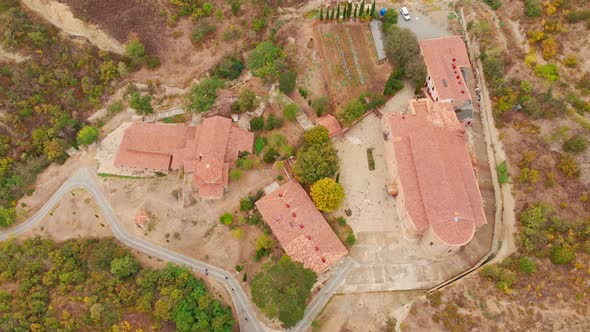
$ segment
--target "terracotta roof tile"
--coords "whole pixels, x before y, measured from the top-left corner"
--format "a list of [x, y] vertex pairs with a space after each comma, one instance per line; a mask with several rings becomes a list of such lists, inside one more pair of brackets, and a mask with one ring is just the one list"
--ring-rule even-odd
[[390, 141], [394, 148], [395, 163], [403, 192], [405, 207], [417, 229], [422, 230], [430, 226], [440, 239], [450, 244], [463, 244], [469, 242], [473, 236], [475, 227], [486, 223], [483, 207], [483, 202], [467, 146], [464, 131], [449, 103], [431, 103], [429, 99], [413, 100], [410, 106], [411, 114], [386, 114], [384, 120], [390, 130]]
[[236, 126], [230, 119], [218, 116], [205, 119], [202, 124], [195, 126], [142, 123], [133, 123], [126, 131], [115, 160], [115, 165], [120, 166], [151, 169], [161, 171], [184, 168], [187, 173], [194, 173], [193, 182], [199, 189], [199, 197], [221, 198], [224, 190], [228, 184], [228, 173], [230, 166], [234, 165], [240, 151], [252, 152], [254, 138], [253, 134]]
[[420, 48], [438, 96], [442, 100], [452, 99], [454, 101], [470, 100], [471, 98], [460, 70], [459, 67], [470, 67], [470, 63], [466, 47], [462, 39], [458, 35], [438, 38], [419, 41]]
[[333, 115], [329, 114], [324, 116], [317, 119], [317, 124], [323, 126], [328, 129], [329, 135], [331, 137], [340, 132], [342, 128], [340, 124], [336, 118]]
[[342, 258], [347, 255], [347, 250], [334, 233], [303, 188], [297, 181], [292, 180], [256, 202], [256, 206], [271, 229], [285, 251], [293, 260], [300, 262], [307, 268], [320, 273]]

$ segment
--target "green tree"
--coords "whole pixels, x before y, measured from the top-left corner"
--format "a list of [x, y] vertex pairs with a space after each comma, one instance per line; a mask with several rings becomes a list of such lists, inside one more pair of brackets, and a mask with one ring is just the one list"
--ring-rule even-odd
[[357, 16], [358, 6], [356, 3], [354, 6], [354, 14], [353, 16], [356, 21]]
[[355, 121], [361, 117], [365, 112], [365, 108], [361, 102], [357, 98], [347, 104], [344, 109], [343, 112], [338, 115], [343, 124], [350, 126]]
[[340, 18], [340, 3], [338, 3], [336, 14], [336, 19], [339, 20]]
[[146, 54], [145, 47], [143, 43], [136, 39], [133, 39], [126, 44], [126, 47], [125, 54], [129, 57], [133, 59], [143, 58]]
[[304, 135], [306, 143], [297, 153], [297, 160], [293, 167], [293, 171], [296, 178], [301, 182], [305, 184], [311, 184], [323, 178], [328, 178], [333, 176], [339, 170], [339, 161], [337, 153], [331, 142], [326, 128], [321, 126], [317, 126], [312, 129], [307, 131]]
[[12, 225], [15, 220], [16, 216], [16, 212], [14, 208], [12, 207], [8, 208], [0, 206], [0, 227], [6, 227]]
[[98, 140], [99, 131], [97, 127], [91, 126], [85, 126], [78, 132], [77, 137], [77, 144], [82, 145], [88, 145], [93, 143]]
[[240, 113], [253, 111], [258, 107], [259, 103], [258, 103], [256, 94], [252, 90], [248, 89], [241, 90], [241, 92], [236, 101], [232, 104], [230, 108], [232, 112], [236, 112]]
[[264, 233], [257, 238], [256, 243], [256, 252], [259, 257], [269, 254], [275, 244], [274, 240], [268, 235]]
[[374, 0], [373, 0], [372, 5], [370, 11], [370, 15], [371, 17], [375, 17], [375, 13], [376, 5]]
[[323, 8], [323, 6], [320, 7], [320, 11], [319, 20], [322, 21], [323, 21], [324, 17]]
[[250, 120], [250, 130], [253, 131], [259, 131], [263, 129], [264, 129], [264, 119], [261, 115], [260, 117], [255, 117]]
[[278, 318], [287, 328], [295, 325], [303, 316], [307, 301], [311, 292], [311, 288], [318, 278], [313, 271], [304, 268], [302, 264], [294, 262], [286, 255], [280, 259], [278, 263], [272, 266], [264, 266], [262, 271], [255, 276], [251, 284], [251, 288], [252, 298], [254, 302], [265, 314], [271, 318]]
[[252, 71], [253, 75], [261, 78], [267, 82], [271, 82], [277, 79], [279, 75], [286, 67], [286, 56], [282, 49], [278, 47], [271, 42], [265, 41], [257, 45], [254, 51], [251, 52], [248, 59], [248, 68]]
[[416, 89], [422, 86], [426, 75], [426, 68], [423, 59], [421, 55], [417, 37], [413, 32], [408, 29], [403, 29], [399, 28], [395, 25], [391, 25], [385, 32], [385, 50], [389, 61], [397, 68], [401, 69], [404, 74], [404, 77], [412, 81]]
[[139, 264], [136, 259], [131, 255], [129, 254], [122, 257], [116, 258], [112, 260], [111, 265], [111, 273], [115, 276], [119, 278], [125, 278], [137, 274], [140, 268]]
[[228, 55], [224, 56], [222, 60], [218, 63], [213, 72], [213, 75], [219, 77], [223, 79], [233, 80], [237, 79], [240, 75], [244, 68], [243, 60], [238, 53]]
[[232, 224], [234, 219], [234, 215], [232, 213], [228, 212], [226, 213], [225, 213], [221, 216], [220, 217], [220, 223], [224, 224], [225, 225], [230, 225]]
[[331, 212], [340, 207], [344, 198], [345, 194], [343, 187], [337, 182], [330, 178], [325, 178], [316, 182], [311, 186], [310, 195], [315, 204], [319, 210], [327, 212]]
[[362, 17], [365, 13], [365, 0], [363, 0], [361, 3], [359, 16], [361, 16]]
[[525, 15], [528, 17], [538, 17], [542, 15], [543, 11], [542, 5], [540, 0], [524, 0], [524, 7]]
[[280, 74], [279, 79], [279, 90], [287, 95], [292, 93], [295, 87], [296, 81], [296, 75], [294, 72], [290, 71], [285, 71]]
[[390, 26], [395, 25], [397, 24], [398, 16], [397, 12], [392, 9], [388, 9], [385, 13], [383, 17], [383, 23], [382, 27], [383, 31], [387, 31], [388, 30]]
[[531, 274], [535, 272], [537, 270], [535, 262], [532, 258], [527, 256], [524, 256], [519, 258], [518, 263], [518, 267], [520, 272], [526, 274]]
[[189, 94], [187, 97], [188, 108], [193, 111], [199, 113], [207, 112], [212, 107], [215, 102], [217, 98], [217, 90], [223, 88], [225, 84], [224, 80], [216, 77], [206, 78], [200, 82], [193, 85]]
[[130, 107], [136, 110], [137, 113], [142, 115], [146, 114], [150, 114], [154, 111], [152, 106], [151, 103], [151, 96], [147, 95], [143, 96], [141, 95], [137, 92], [133, 92], [130, 96]]

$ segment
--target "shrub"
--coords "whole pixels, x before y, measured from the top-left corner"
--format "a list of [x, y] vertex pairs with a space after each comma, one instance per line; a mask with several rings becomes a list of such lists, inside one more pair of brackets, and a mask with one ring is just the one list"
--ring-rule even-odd
[[200, 44], [204, 39], [206, 36], [212, 33], [216, 30], [214, 26], [209, 23], [208, 20], [204, 19], [199, 19], [194, 25], [191, 36], [191, 41], [196, 44]]
[[145, 46], [138, 40], [137, 39], [133, 39], [126, 44], [126, 48], [125, 53], [128, 57], [138, 59], [136, 58], [141, 58], [145, 56], [146, 54], [145, 50]]
[[542, 5], [540, 0], [526, 0], [524, 1], [525, 9], [524, 7], [525, 13], [526, 17], [540, 17], [543, 11]]
[[575, 54], [568, 54], [563, 61], [563, 63], [566, 67], [571, 68], [577, 67], [578, 63], [578, 60]]
[[385, 15], [383, 17], [383, 31], [385, 31], [391, 26], [397, 24], [398, 16], [396, 10], [392, 9], [386, 11]]
[[399, 91], [403, 89], [404, 85], [403, 81], [400, 80], [401, 75], [399, 75], [403, 72], [400, 70], [394, 70], [390, 75], [387, 82], [386, 83], [383, 94], [387, 96], [393, 96]]
[[357, 98], [347, 104], [342, 113], [338, 114], [343, 124], [349, 126], [362, 116], [365, 112], [365, 108], [361, 102]]
[[268, 82], [275, 80], [278, 76], [286, 67], [286, 56], [282, 49], [276, 46], [271, 42], [265, 41], [257, 45], [254, 51], [251, 52], [248, 58], [248, 66], [254, 76], [260, 77], [264, 80]]
[[285, 71], [280, 74], [279, 79], [279, 90], [284, 93], [287, 94], [291, 94], [294, 90], [296, 82], [296, 75], [294, 72], [290, 71]]
[[224, 79], [233, 80], [237, 79], [239, 77], [245, 66], [244, 65], [243, 60], [237, 52], [233, 54], [224, 56], [220, 62], [217, 65], [213, 71], [213, 75]]
[[219, 217], [220, 223], [221, 223], [225, 225], [230, 225], [232, 224], [234, 219], [234, 215], [232, 213], [228, 212]]
[[579, 176], [580, 171], [576, 161], [572, 156], [567, 154], [562, 154], [559, 161], [556, 167], [567, 177], [575, 177]]
[[124, 109], [124, 105], [123, 105], [122, 101], [118, 101], [109, 105], [107, 109], [110, 114], [116, 114], [120, 112]]
[[250, 130], [253, 131], [259, 131], [263, 129], [264, 129], [264, 119], [261, 115], [260, 117], [256, 117], [251, 119], [250, 122]]
[[116, 258], [111, 261], [111, 273], [115, 276], [119, 278], [125, 278], [131, 276], [135, 274], [140, 270], [140, 266], [136, 259], [132, 256], [128, 254], [122, 257]]
[[211, 78], [206, 78], [195, 84], [191, 87], [191, 91], [186, 97], [189, 109], [193, 111], [198, 113], [202, 113], [208, 111], [212, 107], [215, 102], [217, 98], [217, 90], [223, 88], [225, 84], [224, 80], [217, 77], [213, 77]]
[[518, 268], [521, 273], [526, 274], [531, 274], [537, 271], [535, 262], [532, 258], [527, 256], [522, 256], [524, 257], [519, 258], [518, 264]]
[[590, 10], [581, 10], [577, 11], [574, 11], [570, 12], [567, 16], [567, 21], [570, 23], [575, 23], [583, 21], [590, 19]]
[[538, 182], [540, 177], [540, 174], [538, 170], [526, 167], [521, 169], [521, 172], [517, 180], [521, 183], [534, 184]]
[[242, 171], [239, 169], [233, 168], [235, 169], [231, 169], [229, 174], [230, 178], [232, 181], [236, 181], [240, 180], [240, 179], [242, 175]]
[[77, 144], [82, 145], [88, 145], [93, 143], [98, 140], [99, 131], [97, 127], [91, 126], [85, 126], [78, 132], [76, 142], [77, 140]]
[[341, 216], [337, 218], [338, 225], [342, 227], [346, 225], [347, 223], [346, 219], [343, 217]]
[[284, 107], [283, 112], [284, 117], [289, 121], [294, 121], [296, 120], [296, 116], [299, 111], [299, 108], [297, 104], [293, 103], [290, 104]]
[[534, 69], [536, 75], [538, 76], [546, 79], [553, 82], [558, 80], [559, 79], [559, 75], [558, 68], [555, 64], [548, 64], [544, 65], [536, 65]]
[[549, 38], [542, 41], [542, 54], [544, 59], [547, 60], [553, 59], [557, 55], [558, 47], [557, 43], [555, 41], [552, 37]]
[[[496, 281], [497, 283], [497, 288], [501, 288], [505, 287], [509, 288], [515, 283], [517, 279], [515, 274], [507, 268], [494, 264], [490, 264], [485, 266], [480, 270], [480, 274], [482, 277]], [[502, 287], [498, 287], [498, 283], [501, 283]]]
[[245, 197], [240, 200], [240, 210], [243, 211], [249, 211], [253, 209], [254, 209], [255, 205], [253, 201], [253, 200], [250, 199], [250, 197]]
[[509, 182], [509, 176], [507, 163], [504, 159], [504, 161], [497, 165], [496, 168], [498, 175], [498, 180], [500, 184], [504, 184]]
[[500, 8], [501, 6], [501, 0], [483, 0], [486, 4], [490, 6], [493, 10], [496, 10]]
[[330, 140], [327, 129], [322, 126], [317, 126], [309, 130], [304, 135], [304, 139], [307, 143], [297, 151], [297, 160], [293, 167], [293, 171], [296, 178], [303, 184], [311, 184], [323, 178], [328, 178], [333, 176], [339, 170], [339, 161], [337, 153]]
[[256, 94], [252, 90], [248, 89], [243, 89], [240, 93], [236, 101], [232, 104], [231, 111], [241, 113], [254, 111], [259, 105]]
[[148, 95], [142, 96], [137, 92], [135, 92], [130, 95], [130, 107], [136, 110], [138, 114], [149, 114], [153, 113], [153, 108], [151, 104], [151, 96]]
[[282, 119], [277, 117], [273, 114], [270, 114], [266, 122], [265, 130], [269, 131], [275, 129], [281, 128], [283, 125], [283, 121]]
[[274, 148], [270, 147], [266, 152], [263, 157], [263, 161], [266, 163], [274, 163], [279, 155], [279, 151], [278, 153]]
[[319, 210], [327, 212], [331, 212], [336, 209], [341, 205], [344, 198], [345, 194], [343, 187], [337, 182], [330, 178], [324, 178], [314, 183], [311, 187], [310, 191], [310, 195], [315, 204]]
[[16, 215], [16, 211], [14, 207], [7, 208], [5, 207], [0, 206], [0, 227], [5, 227], [9, 226], [15, 221]]
[[579, 153], [583, 152], [587, 149], [587, 145], [588, 143], [586, 139], [586, 138], [581, 135], [575, 135], [570, 138], [564, 142], [563, 147], [564, 151], [574, 153]]
[[158, 57], [152, 56], [148, 56], [146, 60], [146, 64], [148, 68], [153, 69], [154, 69], [160, 66], [160, 61]]
[[356, 238], [353, 232], [350, 232], [346, 238], [345, 241], [349, 246], [353, 246], [356, 242]]
[[315, 110], [317, 116], [321, 116], [327, 113], [329, 109], [329, 101], [327, 97], [320, 97], [312, 101], [311, 107]]
[[547, 238], [543, 232], [543, 231], [548, 223], [550, 218], [551, 209], [547, 205], [536, 203], [524, 210], [521, 214], [519, 220], [521, 228], [520, 238], [523, 246], [524, 251], [526, 254], [537, 252], [547, 244]]
[[572, 247], [566, 246], [556, 246], [551, 249], [550, 255], [551, 263], [558, 265], [563, 265], [571, 263], [575, 257], [575, 252]]
[[263, 137], [256, 137], [254, 144], [254, 151], [256, 155], [259, 155], [263, 150], [266, 145], [266, 139]]

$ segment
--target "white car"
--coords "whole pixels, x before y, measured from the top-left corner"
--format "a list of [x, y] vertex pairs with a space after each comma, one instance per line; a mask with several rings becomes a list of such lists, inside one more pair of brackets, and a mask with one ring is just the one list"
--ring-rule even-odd
[[410, 19], [410, 17], [408, 9], [406, 7], [402, 7], [400, 10], [400, 13], [404, 19], [404, 20], [409, 21]]

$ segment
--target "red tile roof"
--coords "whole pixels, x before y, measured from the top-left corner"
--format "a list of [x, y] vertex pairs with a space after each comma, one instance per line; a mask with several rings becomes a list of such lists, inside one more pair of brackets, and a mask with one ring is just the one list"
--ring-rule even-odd
[[126, 130], [115, 161], [115, 165], [123, 167], [145, 168], [161, 171], [184, 168], [187, 173], [193, 173], [193, 182], [199, 189], [199, 196], [207, 198], [221, 198], [224, 190], [228, 184], [228, 170], [234, 165], [240, 151], [252, 152], [254, 138], [254, 134], [238, 127], [230, 119], [218, 116], [205, 119], [202, 124], [195, 126], [142, 123], [134, 123]]
[[340, 124], [336, 118], [333, 115], [329, 114], [324, 116], [317, 119], [317, 124], [323, 126], [328, 129], [329, 135], [331, 137], [340, 132], [342, 128]]
[[437, 237], [448, 244], [461, 245], [469, 242], [473, 236], [476, 227], [486, 223], [482, 198], [466, 143], [466, 137], [461, 124], [458, 120], [450, 103], [432, 103], [429, 98], [410, 101], [410, 114], [398, 114], [392, 113], [384, 115], [384, 120], [389, 129], [389, 140], [394, 147], [395, 161], [404, 198], [405, 207], [417, 229], [423, 230], [430, 226]]
[[454, 101], [459, 101], [470, 100], [471, 98], [460, 70], [459, 67], [469, 67], [470, 63], [466, 47], [462, 39], [458, 35], [425, 40], [419, 42], [420, 48], [437, 94], [441, 100], [451, 99]]
[[303, 188], [297, 181], [292, 180], [256, 202], [256, 206], [288, 255], [295, 261], [301, 262], [305, 267], [320, 273], [348, 254], [347, 250], [334, 233]]

